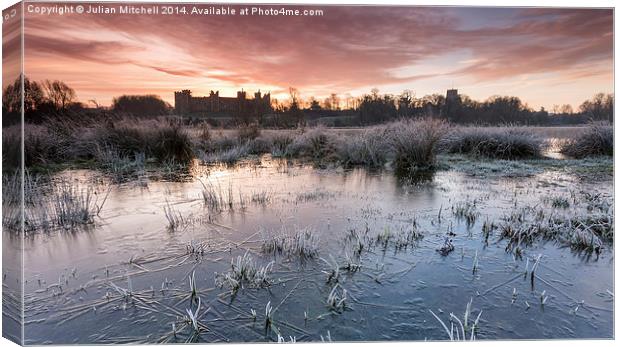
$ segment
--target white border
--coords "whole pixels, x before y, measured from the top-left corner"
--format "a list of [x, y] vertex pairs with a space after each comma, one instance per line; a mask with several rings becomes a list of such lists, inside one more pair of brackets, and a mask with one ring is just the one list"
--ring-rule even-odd
[[[285, 1], [251, 0], [223, 1], [175, 1], [179, 2], [216, 3], [235, 3], [286, 4], [305, 4], [344, 5], [348, 4], [355, 5], [422, 5], [445, 6], [477, 6], [500, 7], [525, 7], [529, 6], [540, 7], [593, 7], [614, 8], [614, 57], [618, 54], [618, 31], [615, 25], [617, 18], [614, 1], [604, 0], [591, 0], [587, 1], [569, 0], [504, 0], [500, 2], [496, 0], [442, 0], [438, 1], [420, 0], [403, 0], [399, 1], [393, 0], [384, 1], [378, 0], [339, 0], [335, 1], [325, 0], [289, 0]], [[552, 347], [577, 346], [584, 344], [595, 347], [616, 345], [614, 340], [546, 340], [524, 341], [497, 341], [478, 341], [473, 343], [474, 346], [489, 346], [493, 345], [510, 346], [520, 346], [535, 347], [539, 346]], [[349, 343], [335, 343], [341, 346], [368, 346], [377, 347], [389, 344], [393, 346], [418, 346], [422, 345], [445, 346], [452, 342], [391, 342], [367, 343], [363, 342]], [[614, 301], [614, 336], [619, 330], [619, 324], [616, 314], [618, 310], [618, 301]], [[616, 150], [614, 157], [614, 169], [617, 164], [618, 152], [620, 141], [616, 135], [614, 146]], [[618, 197], [620, 189], [616, 184], [618, 172], [614, 170], [614, 198]], [[18, 2], [14, 0], [0, 0], [1, 7], [4, 9]], [[0, 342], [0, 347], [15, 346], [12, 342], [2, 338]], [[127, 2], [141, 3], [148, 2], [176, 2], [161, 0], [140, 1], [134, 0], [123, 0]], [[614, 265], [614, 293], [616, 288], [615, 283], [618, 273], [618, 268]], [[249, 344], [227, 344], [224, 346], [246, 346]], [[618, 106], [617, 101], [614, 106], [615, 115], [618, 115]], [[616, 244], [614, 248], [614, 260], [618, 246], [616, 238]], [[303, 343], [309, 346], [318, 346], [318, 343]], [[616, 120], [614, 132], [618, 129], [618, 120]], [[614, 207], [614, 215], [617, 211], [617, 203]], [[617, 86], [614, 77], [614, 92]], [[614, 72], [617, 63], [614, 58]], [[91, 1], [78, 1], [82, 3]], [[156, 345], [143, 345], [147, 347]], [[105, 1], [92, 1], [94, 2], [106, 2]]]

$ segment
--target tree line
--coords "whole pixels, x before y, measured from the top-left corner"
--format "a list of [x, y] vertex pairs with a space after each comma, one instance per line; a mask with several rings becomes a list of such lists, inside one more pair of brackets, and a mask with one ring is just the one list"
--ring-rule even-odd
[[[94, 100], [90, 100], [87, 105], [77, 101], [77, 95], [75, 90], [62, 81], [54, 80], [33, 81], [24, 75], [23, 80], [23, 96], [24, 118], [27, 123], [39, 123], [47, 118], [80, 117], [87, 111], [99, 110], [101, 114], [109, 110], [102, 107]], [[114, 98], [109, 111], [120, 114], [130, 114], [136, 116], [155, 116], [169, 114], [171, 110], [171, 106], [156, 95], [124, 95]], [[21, 122], [22, 92], [22, 81], [20, 76], [3, 90], [2, 107], [3, 116], [2, 121], [4, 127]]]
[[[274, 98], [271, 114], [234, 115], [238, 122], [253, 123], [283, 127], [295, 126], [312, 119], [335, 119], [334, 125], [353, 126], [377, 124], [400, 118], [433, 117], [445, 119], [455, 123], [491, 125], [502, 124], [543, 125], [581, 124], [590, 121], [604, 121], [613, 122], [614, 95], [601, 93], [595, 95], [581, 104], [577, 112], [573, 112], [571, 105], [554, 106], [551, 113], [544, 109], [534, 110], [516, 96], [493, 96], [484, 101], [476, 101], [463, 94], [447, 100], [445, 95], [435, 94], [416, 97], [412, 91], [406, 90], [399, 95], [387, 94], [380, 94], [378, 89], [372, 89], [370, 93], [355, 98], [347, 94], [343, 98], [334, 93], [321, 101], [313, 97], [303, 101], [297, 88], [289, 88], [288, 100], [280, 102]], [[102, 108], [93, 100], [89, 101], [89, 105], [78, 102], [75, 90], [63, 82], [56, 80], [32, 81], [24, 76], [23, 80], [24, 92], [24, 115], [27, 122], [38, 123], [49, 117], [61, 117], [80, 116], [87, 110], [111, 111], [117, 114], [127, 114], [142, 117], [174, 114], [173, 107], [156, 95], [124, 95], [114, 98], [110, 108]], [[3, 90], [3, 126], [19, 123], [21, 106], [21, 77]]]
[[[473, 123], [493, 125], [501, 124], [542, 125], [581, 124], [590, 121], [604, 121], [613, 122], [614, 94], [598, 93], [580, 105], [578, 111], [574, 112], [570, 105], [554, 106], [551, 112], [543, 108], [534, 110], [516, 96], [493, 96], [484, 101], [476, 101], [465, 95], [459, 95], [454, 99], [448, 100], [445, 95], [437, 94], [427, 95], [417, 98], [412, 91], [407, 90], [399, 95], [382, 94], [376, 89], [358, 98], [348, 100], [345, 107], [341, 107], [341, 101], [335, 93], [320, 103], [316, 98], [311, 98], [306, 102], [301, 101], [298, 90], [292, 88], [288, 109], [299, 113], [298, 109], [305, 113], [322, 111], [327, 114], [335, 114], [346, 111], [353, 111], [356, 115], [360, 125], [376, 124], [399, 118], [432, 117], [443, 118], [456, 123], [469, 124]], [[287, 107], [281, 106], [279, 112], [287, 112]]]

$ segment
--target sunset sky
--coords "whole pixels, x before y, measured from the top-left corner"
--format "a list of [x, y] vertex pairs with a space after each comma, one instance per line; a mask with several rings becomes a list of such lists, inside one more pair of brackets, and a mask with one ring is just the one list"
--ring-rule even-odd
[[25, 74], [33, 80], [60, 79], [73, 87], [82, 103], [92, 99], [103, 105], [109, 105], [113, 97], [123, 94], [157, 94], [172, 104], [174, 90], [190, 89], [197, 95], [207, 94], [211, 89], [220, 91], [221, 96], [233, 96], [238, 89], [271, 91], [273, 96], [283, 100], [290, 85], [299, 89], [302, 97], [324, 97], [331, 93], [361, 95], [376, 87], [383, 93], [399, 93], [408, 88], [418, 96], [443, 92], [453, 87], [475, 99], [483, 100], [493, 95], [516, 95], [534, 108], [544, 107], [550, 109], [555, 104], [570, 104], [574, 107], [598, 92], [613, 92], [613, 10], [575, 9], [384, 7], [311, 7], [324, 9], [323, 17], [193, 16], [85, 15], [44, 16], [27, 13], [25, 25]]

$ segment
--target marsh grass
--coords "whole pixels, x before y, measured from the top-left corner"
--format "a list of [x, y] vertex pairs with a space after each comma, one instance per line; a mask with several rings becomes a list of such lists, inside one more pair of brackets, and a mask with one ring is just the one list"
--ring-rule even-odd
[[155, 158], [160, 162], [172, 160], [176, 162], [185, 163], [191, 161], [194, 156], [193, 151], [193, 144], [187, 132], [178, 124], [173, 123], [168, 126], [160, 128], [155, 137], [155, 141], [152, 146], [151, 150]]
[[129, 180], [136, 179], [144, 175], [146, 171], [146, 156], [143, 152], [135, 153], [132, 155], [123, 155], [119, 152], [110, 148], [98, 148], [96, 154], [101, 166], [102, 170], [110, 174], [114, 183], [121, 183]]
[[261, 135], [261, 130], [258, 124], [256, 123], [252, 123], [250, 124], [244, 124], [238, 127], [237, 132], [237, 137], [240, 141], [244, 141], [253, 140], [257, 138]]
[[595, 156], [613, 156], [613, 151], [614, 139], [613, 128], [611, 125], [597, 124], [591, 124], [586, 131], [575, 139], [570, 140], [564, 143], [560, 148], [560, 152], [568, 156], [576, 158], [583, 158]]
[[[32, 174], [27, 169], [22, 178], [18, 170], [15, 174], [3, 176], [3, 226], [12, 231], [17, 231], [21, 229], [22, 216], [24, 220], [23, 226], [25, 232], [44, 231], [49, 231], [54, 227], [60, 226], [55, 217], [55, 212], [52, 208], [50, 201], [55, 199], [57, 190], [50, 189], [50, 177], [37, 174]], [[92, 212], [98, 214], [103, 206], [110, 190], [108, 190], [102, 203], [94, 207]], [[22, 206], [21, 202], [22, 184], [23, 186], [23, 216], [21, 212]]]
[[424, 235], [420, 229], [418, 228], [416, 220], [414, 219], [410, 226], [400, 230], [395, 236], [392, 240], [394, 247], [396, 251], [406, 250], [407, 248], [412, 247], [417, 244], [418, 241], [422, 239]]
[[331, 310], [337, 312], [342, 312], [346, 309], [347, 295], [347, 290], [343, 288], [340, 284], [336, 283], [332, 288], [326, 300], [327, 307]]
[[485, 244], [488, 244], [489, 238], [490, 236], [493, 231], [498, 229], [498, 226], [492, 221], [487, 217], [484, 222], [481, 229], [482, 230], [482, 234], [484, 238]]
[[82, 188], [77, 184], [67, 179], [63, 179], [54, 185], [53, 193], [51, 202], [54, 219], [56, 224], [67, 229], [80, 225], [93, 224], [95, 216], [99, 214], [107, 197], [107, 193], [98, 205], [99, 198], [93, 186], [89, 186]]
[[497, 159], [511, 160], [542, 157], [543, 152], [546, 147], [545, 141], [533, 133], [525, 130], [512, 128], [508, 127], [499, 129], [490, 129], [479, 127], [462, 128], [454, 128], [442, 142], [441, 147], [449, 153], [466, 154], [476, 157], [481, 157]]
[[329, 161], [334, 159], [336, 154], [337, 139], [335, 135], [322, 126], [307, 129], [302, 133], [294, 138], [292, 142], [287, 147], [286, 152], [287, 156], [296, 157], [305, 157], [317, 161]]
[[267, 191], [260, 191], [258, 192], [252, 192], [250, 199], [252, 203], [258, 204], [261, 205], [266, 205], [271, 201], [272, 197], [272, 193]]
[[167, 200], [163, 208], [165, 217], [168, 223], [168, 229], [171, 231], [176, 231], [183, 227], [186, 223], [181, 213], [175, 209]]
[[296, 200], [298, 202], [306, 202], [322, 200], [323, 200], [335, 197], [335, 193], [331, 192], [321, 189], [317, 188], [316, 190], [310, 191], [297, 193]]
[[388, 160], [389, 152], [389, 145], [386, 140], [386, 134], [385, 127], [376, 127], [363, 130], [362, 134], [357, 134], [345, 137], [339, 141], [337, 150], [340, 162], [346, 167], [356, 165], [360, 165], [372, 168], [378, 168], [383, 167]]
[[240, 289], [245, 288], [265, 288], [270, 286], [272, 282], [270, 275], [273, 269], [274, 263], [273, 261], [263, 266], [259, 266], [252, 258], [247, 251], [243, 256], [239, 256], [235, 259], [231, 259], [231, 269], [229, 272], [221, 274], [216, 274], [216, 285], [220, 287], [228, 287], [232, 292], [236, 292]]
[[570, 207], [570, 202], [568, 198], [561, 196], [553, 196], [555, 197], [548, 198], [547, 201], [550, 202], [551, 206], [555, 208], [559, 208], [566, 209]]
[[237, 205], [235, 202], [235, 194], [234, 194], [232, 181], [229, 181], [227, 189], [223, 190], [218, 180], [218, 184], [217, 187], [210, 182], [206, 183], [199, 179], [202, 187], [201, 193], [203, 202], [209, 211], [218, 213], [227, 210], [231, 211], [238, 207], [241, 209], [245, 209], [245, 199], [241, 191], [238, 192], [238, 197], [239, 201]]
[[448, 131], [447, 123], [434, 119], [429, 118], [425, 119], [407, 119], [391, 123], [386, 126], [388, 145], [393, 156], [394, 166], [396, 170], [402, 173], [413, 173], [419, 171], [427, 171], [436, 169], [436, 152], [438, 143]]
[[478, 212], [477, 212], [475, 203], [469, 202], [459, 202], [452, 206], [452, 212], [454, 216], [458, 219], [465, 220], [468, 227], [470, 227], [474, 225], [478, 216]]
[[2, 175], [2, 225], [7, 229], [13, 231], [19, 231], [21, 227], [22, 213], [21, 214], [22, 181], [23, 183], [21, 172], [18, 168], [12, 173], [6, 173]]
[[235, 146], [231, 148], [220, 150], [213, 152], [201, 152], [201, 159], [203, 163], [222, 163], [231, 165], [236, 163], [245, 157], [249, 155], [250, 151], [250, 146], [246, 143]]
[[271, 153], [272, 157], [280, 158], [282, 157], [286, 157], [288, 153], [288, 147], [293, 143], [293, 138], [286, 134], [275, 134], [270, 138], [271, 142]]
[[308, 227], [304, 228], [299, 228], [295, 227], [293, 231], [288, 231], [284, 226], [280, 231], [275, 233], [263, 233], [267, 234], [261, 246], [261, 250], [265, 253], [272, 254], [277, 254], [284, 255], [288, 257], [297, 257], [301, 259], [310, 259], [318, 257], [320, 246], [320, 239], [312, 229]]
[[462, 320], [452, 313], [451, 312], [449, 321], [450, 325], [450, 329], [443, 320], [436, 315], [432, 310], [428, 310], [433, 316], [442, 326], [451, 341], [464, 341], [468, 340], [473, 341], [475, 340], [475, 334], [478, 327], [482, 311], [482, 309], [473, 321], [471, 320], [472, 316], [472, 307], [473, 298], [468, 303]]
[[574, 211], [568, 214], [552, 213], [548, 216], [542, 209], [523, 209], [503, 218], [504, 222], [499, 225], [500, 239], [508, 239], [506, 250], [514, 253], [519, 257], [524, 247], [531, 245], [539, 240], [551, 240], [570, 247], [575, 251], [600, 254], [606, 243], [612, 245], [614, 232], [613, 221], [613, 215], [608, 213], [581, 213]]

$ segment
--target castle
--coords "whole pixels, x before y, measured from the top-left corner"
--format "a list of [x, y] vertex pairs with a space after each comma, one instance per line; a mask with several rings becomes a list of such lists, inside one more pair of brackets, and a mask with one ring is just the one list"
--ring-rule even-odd
[[209, 96], [194, 97], [189, 89], [175, 92], [175, 111], [179, 114], [195, 113], [199, 112], [206, 113], [215, 113], [236, 115], [253, 114], [259, 114], [271, 111], [271, 105], [270, 92], [262, 95], [260, 91], [256, 92], [253, 99], [247, 99], [245, 91], [238, 91], [236, 97], [219, 97], [219, 91], [211, 91]]

